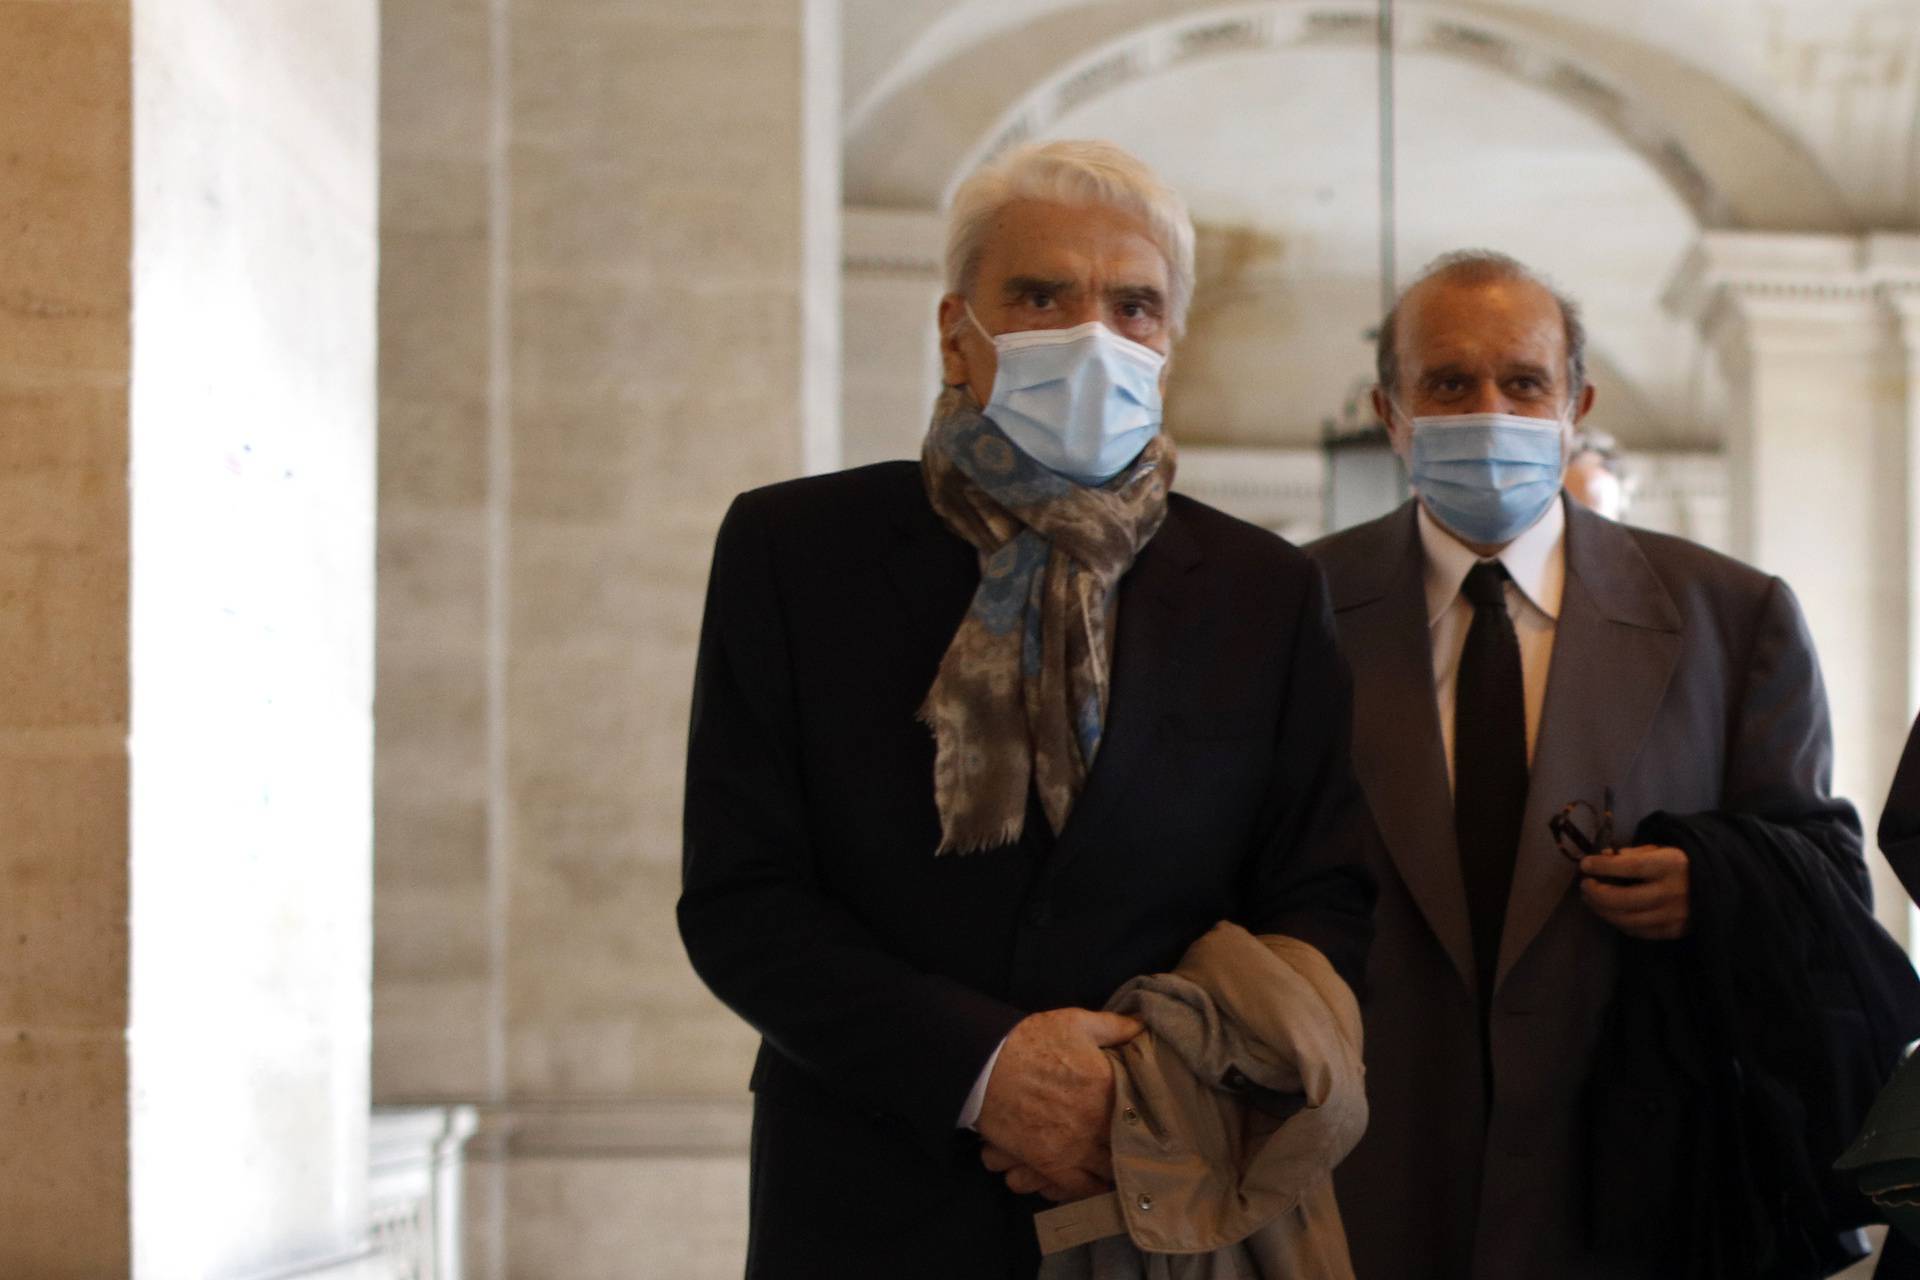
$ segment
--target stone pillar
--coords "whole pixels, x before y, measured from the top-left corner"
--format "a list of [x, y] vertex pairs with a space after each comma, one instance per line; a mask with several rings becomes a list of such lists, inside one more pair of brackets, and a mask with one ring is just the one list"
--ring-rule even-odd
[[0, 1275], [219, 1280], [245, 1275], [371, 1275], [366, 1186], [373, 543], [376, 6], [372, 2], [231, 6], [215, 0], [0, 2], [0, 513], [0, 1133]]
[[[1723, 380], [1731, 494], [1730, 540], [1734, 554], [1786, 579], [1801, 600], [1819, 651], [1833, 714], [1837, 791], [1856, 802], [1870, 837], [1920, 695], [1914, 684], [1913, 561], [1909, 549], [1916, 519], [1909, 440], [1920, 423], [1913, 415], [1906, 350], [1892, 299], [1920, 283], [1915, 238], [1714, 232], [1704, 235], [1668, 293], [1669, 305], [1698, 323]], [[1882, 861], [1872, 858], [1882, 918], [1902, 937], [1906, 935], [1905, 897]]]
[[66, 1280], [126, 1274], [131, 1256], [127, 1105], [128, 705], [129, 701], [127, 425], [132, 175], [130, 5], [118, 3], [0, 3], [0, 515], [0, 1135], [0, 1275]]
[[1897, 460], [1904, 482], [1904, 495], [1910, 517], [1903, 546], [1906, 565], [1904, 603], [1906, 633], [1910, 640], [1905, 657], [1906, 706], [1920, 708], [1920, 237], [1910, 237], [1898, 246], [1913, 269], [1914, 281], [1887, 282], [1882, 289], [1897, 326], [1900, 369], [1904, 382], [1904, 455]]
[[223, 0], [134, 0], [132, 483], [131, 1093], [133, 1262], [137, 1278], [349, 1273], [366, 1250], [374, 564], [378, 12], [374, 0], [311, 5], [291, 0], [234, 7]]
[[385, 23], [381, 494], [375, 1094], [383, 1103], [482, 1102], [470, 1197], [469, 1272], [479, 1278], [630, 1275], [638, 1256], [662, 1276], [738, 1275], [745, 1218], [745, 1086], [754, 1038], [690, 973], [673, 919], [680, 864], [680, 794], [693, 658], [714, 531], [736, 491], [838, 464], [840, 263], [837, 0], [762, 0], [718, 7], [649, 0], [386, 0]]
[[845, 211], [844, 308], [843, 454], [847, 466], [918, 456], [940, 380], [936, 308], [944, 291], [944, 216], [936, 211], [850, 208]]

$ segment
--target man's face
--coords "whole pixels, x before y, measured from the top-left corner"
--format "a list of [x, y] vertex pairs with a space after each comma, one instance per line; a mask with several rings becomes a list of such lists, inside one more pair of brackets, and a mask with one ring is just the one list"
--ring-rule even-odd
[[[1378, 388], [1373, 395], [1376, 411], [1387, 424], [1394, 448], [1404, 460], [1410, 456], [1413, 417], [1491, 413], [1555, 419], [1569, 407], [1564, 323], [1552, 293], [1531, 281], [1510, 279], [1458, 283], [1442, 277], [1416, 287], [1402, 302], [1395, 337], [1399, 362], [1396, 412]], [[1594, 391], [1585, 386], [1568, 416], [1567, 431], [1590, 409]]]
[[964, 307], [969, 300], [980, 323], [990, 334], [1073, 327], [1096, 319], [1120, 335], [1165, 354], [1172, 346], [1169, 309], [1170, 267], [1143, 221], [1105, 206], [1073, 206], [1037, 201], [1016, 201], [1001, 209], [988, 231], [970, 296], [947, 294], [939, 310], [943, 380], [948, 386], [968, 385], [980, 406], [989, 403], [998, 361], [994, 347], [967, 319]]

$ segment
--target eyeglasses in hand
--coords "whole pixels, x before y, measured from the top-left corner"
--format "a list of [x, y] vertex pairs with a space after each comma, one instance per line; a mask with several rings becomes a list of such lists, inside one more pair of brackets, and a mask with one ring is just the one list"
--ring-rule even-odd
[[[1617, 851], [1613, 813], [1614, 795], [1611, 786], [1604, 789], [1602, 806], [1597, 809], [1587, 800], [1575, 800], [1563, 806], [1549, 821], [1549, 829], [1562, 856], [1577, 867], [1584, 858]], [[1624, 878], [1594, 874], [1593, 879], [1610, 884], [1634, 883]]]

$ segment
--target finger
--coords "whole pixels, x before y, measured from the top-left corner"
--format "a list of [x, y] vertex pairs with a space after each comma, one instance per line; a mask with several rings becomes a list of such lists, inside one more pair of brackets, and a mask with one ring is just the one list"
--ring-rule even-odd
[[1650, 931], [1674, 931], [1672, 937], [1684, 934], [1688, 919], [1687, 909], [1677, 904], [1665, 904], [1654, 908], [1630, 911], [1612, 910], [1594, 906], [1595, 914], [1606, 923], [1637, 936], [1645, 936]]
[[1685, 910], [1689, 898], [1684, 887], [1665, 882], [1647, 883], [1639, 882], [1629, 885], [1611, 885], [1589, 880], [1582, 883], [1582, 894], [1590, 906], [1617, 914], [1634, 914], [1663, 910]]
[[1079, 1010], [1077, 1022], [1080, 1030], [1101, 1047], [1109, 1047], [1125, 1043], [1138, 1035], [1144, 1025], [1132, 1017], [1100, 1011]]
[[1021, 1164], [1021, 1159], [1005, 1149], [987, 1142], [981, 1149], [980, 1158], [985, 1167], [997, 1173], [1003, 1173]]
[[1009, 1189], [1017, 1194], [1034, 1194], [1053, 1184], [1048, 1179], [1029, 1166], [1022, 1165], [1009, 1170], [1005, 1175], [1005, 1182]]
[[1582, 860], [1582, 871], [1591, 874], [1604, 874], [1619, 877], [1643, 880], [1675, 875], [1686, 866], [1686, 856], [1682, 850], [1660, 846], [1635, 846], [1610, 854], [1594, 855]]
[[1587, 900], [1598, 908], [1619, 912], [1630, 912], [1654, 909], [1675, 901], [1681, 896], [1673, 885], [1664, 881], [1642, 881], [1627, 885], [1610, 885], [1590, 879], [1583, 882], [1582, 891]]
[[1632, 925], [1639, 926], [1659, 920], [1684, 918], [1685, 910], [1676, 902], [1663, 902], [1652, 905], [1628, 908], [1609, 903], [1590, 900], [1588, 904], [1595, 914], [1608, 923], [1618, 926]]
[[1590, 855], [1580, 860], [1577, 868], [1584, 877], [1604, 877], [1614, 880], [1646, 881], [1661, 878], [1668, 873], [1662, 870], [1649, 870], [1641, 860], [1629, 860], [1623, 853]]

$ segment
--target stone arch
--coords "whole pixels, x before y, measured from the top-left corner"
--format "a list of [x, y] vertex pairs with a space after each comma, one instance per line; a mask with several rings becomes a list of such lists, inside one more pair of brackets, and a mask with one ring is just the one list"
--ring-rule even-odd
[[[937, 208], [963, 176], [982, 160], [1037, 133], [1066, 112], [1167, 69], [1252, 51], [1348, 47], [1376, 40], [1377, 8], [1370, 0], [1279, 0], [1225, 5], [1214, 0], [1125, 0], [1112, 4], [1050, 9], [1031, 23], [972, 43], [857, 114], [845, 143], [845, 187], [849, 204]], [[1429, 54], [1459, 59], [1535, 86], [1597, 118], [1658, 173], [1705, 228], [1848, 230], [1857, 223], [1832, 180], [1801, 143], [1731, 85], [1631, 38], [1542, 14], [1508, 11], [1497, 18], [1457, 3], [1408, 3], [1397, 11], [1401, 55]]]

